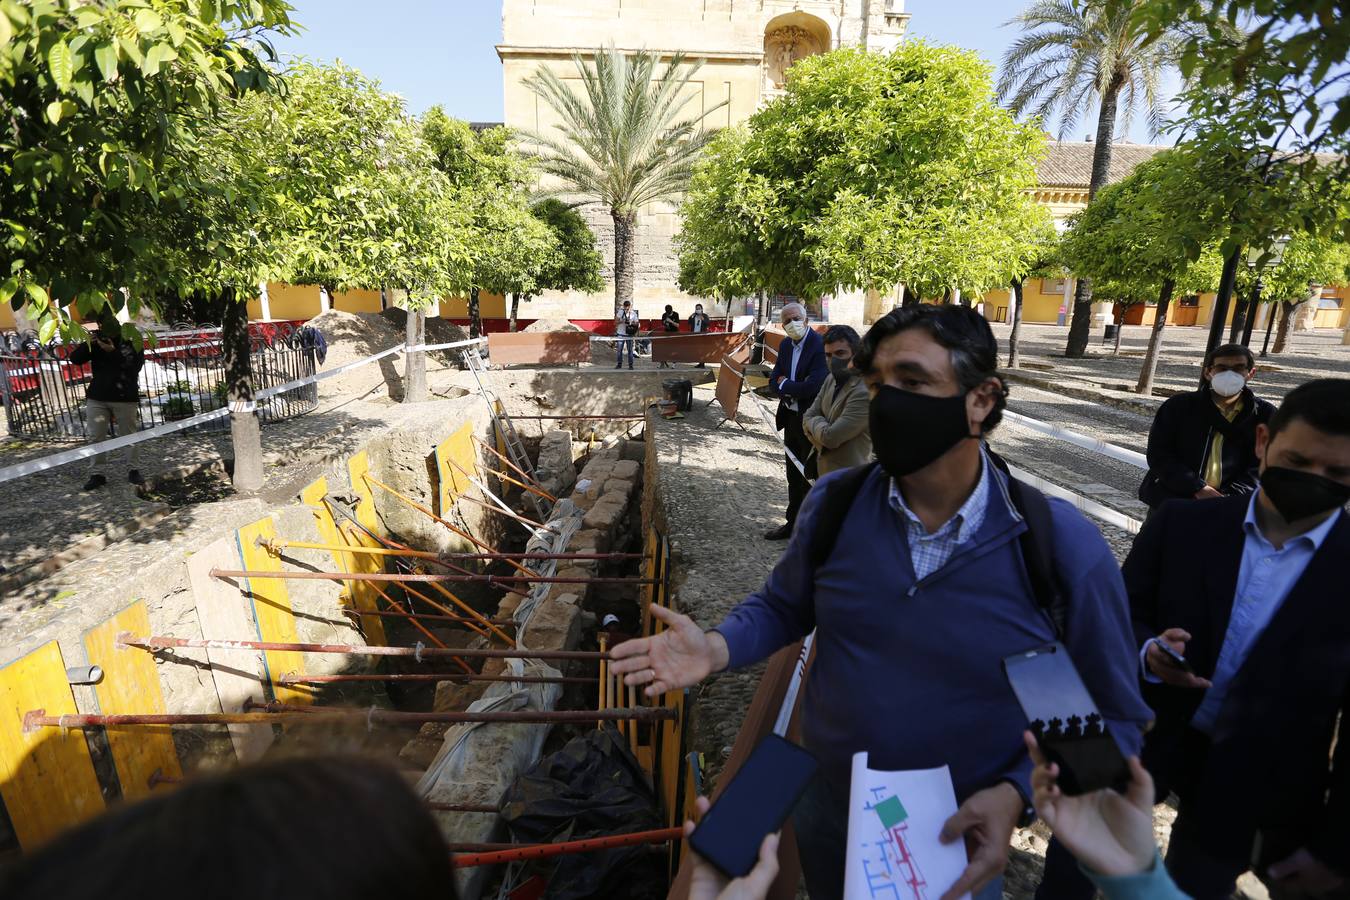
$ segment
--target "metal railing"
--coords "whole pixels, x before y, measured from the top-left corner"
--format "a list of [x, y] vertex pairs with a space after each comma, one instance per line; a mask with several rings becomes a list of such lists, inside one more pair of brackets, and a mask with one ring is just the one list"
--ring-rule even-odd
[[[77, 344], [35, 345], [29, 340], [29, 349], [0, 349], [0, 386], [9, 434], [28, 438], [78, 441], [88, 439], [85, 411], [86, 390], [92, 376], [90, 364], [76, 365], [67, 360]], [[226, 406], [228, 401], [219, 328], [178, 328], [159, 335], [155, 346], [144, 349], [144, 363], [139, 376], [139, 429], [146, 429]], [[255, 392], [314, 375], [319, 365], [316, 350], [302, 345], [298, 329], [270, 324], [265, 327], [250, 325], [252, 383]], [[258, 415], [264, 424], [297, 417], [317, 408], [319, 387], [313, 382], [257, 402]], [[192, 426], [194, 431], [227, 431], [230, 425], [227, 416]]]

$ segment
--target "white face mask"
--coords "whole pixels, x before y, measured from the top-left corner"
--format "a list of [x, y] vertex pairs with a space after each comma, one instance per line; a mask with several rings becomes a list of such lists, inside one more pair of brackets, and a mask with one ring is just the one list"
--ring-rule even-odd
[[799, 320], [791, 320], [783, 326], [788, 336], [795, 341], [801, 340], [807, 331], [805, 323]]
[[1221, 397], [1231, 397], [1240, 393], [1246, 385], [1246, 379], [1242, 374], [1232, 371], [1224, 371], [1216, 374], [1212, 377], [1210, 382], [1212, 390]]

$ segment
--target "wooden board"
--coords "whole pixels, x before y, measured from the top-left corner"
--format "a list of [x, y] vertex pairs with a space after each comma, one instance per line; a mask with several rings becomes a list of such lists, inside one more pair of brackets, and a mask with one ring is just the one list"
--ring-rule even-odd
[[[302, 503], [308, 506], [314, 515], [321, 542], [336, 546], [350, 543], [339, 528], [327, 504], [322, 501], [327, 492], [327, 477], [321, 477], [304, 488], [300, 495]], [[381, 616], [364, 616], [361, 620], [361, 630], [368, 644], [386, 645], [387, 641]], [[331, 551], [334, 562], [336, 572], [356, 572], [357, 558], [361, 555], [340, 551]], [[347, 607], [359, 610], [370, 608], [357, 605], [353, 589], [359, 585], [355, 582], [344, 582], [342, 589], [342, 602]]]
[[746, 340], [746, 335], [738, 333], [708, 333], [696, 335], [683, 335], [676, 337], [655, 339], [651, 342], [653, 362], [706, 363], [720, 363], [723, 356], [730, 353]]
[[438, 475], [438, 514], [447, 518], [454, 504], [456, 495], [469, 489], [472, 485], [468, 478], [450, 463], [455, 463], [467, 473], [474, 473], [477, 455], [473, 438], [473, 423], [467, 422], [436, 447], [434, 453]]
[[734, 422], [736, 418], [743, 386], [744, 372], [750, 357], [750, 349], [742, 347], [724, 358], [718, 371], [715, 396], [727, 419]]
[[526, 333], [494, 333], [488, 335], [490, 361], [495, 366], [522, 365], [557, 365], [587, 363], [591, 361], [590, 336], [587, 332], [565, 332]]
[[[148, 612], [143, 601], [138, 601], [96, 627], [84, 633], [83, 640], [91, 664], [103, 668], [103, 679], [95, 686], [100, 712], [106, 714], [167, 713], [153, 656], [143, 649], [117, 646], [117, 636], [125, 631], [141, 637], [151, 635]], [[105, 730], [124, 798], [136, 799], [152, 793], [151, 776], [155, 773], [174, 779], [182, 778], [182, 770], [174, 745], [171, 726], [110, 727]]]
[[[250, 577], [246, 579], [247, 597], [252, 603], [254, 619], [257, 625], [257, 639], [266, 642], [297, 643], [299, 639], [285, 579]], [[263, 652], [266, 677], [276, 700], [286, 703], [309, 703], [312, 699], [311, 693], [302, 687], [277, 684], [277, 680], [284, 674], [304, 674], [303, 654], [297, 651], [267, 650]], [[256, 543], [258, 539], [268, 541], [276, 536], [272, 517], [266, 517], [238, 530], [237, 535], [244, 570], [252, 571], [274, 570], [282, 564]]]
[[[373, 487], [364, 477], [370, 470], [369, 459], [366, 451], [361, 451], [349, 458], [347, 467], [352, 490], [358, 499], [355, 510], [356, 518], [361, 525], [375, 534], [384, 534], [384, 529], [377, 512], [373, 492], [380, 489]], [[350, 591], [355, 608], [362, 611], [374, 611], [380, 609], [381, 599], [371, 582], [351, 582]], [[382, 564], [379, 558], [370, 554], [351, 554], [350, 566], [346, 571], [364, 574], [376, 573], [382, 570]], [[339, 543], [356, 543], [361, 546], [377, 547], [379, 542], [365, 534], [357, 534], [354, 539], [343, 539]], [[369, 634], [379, 633], [383, 644], [383, 627], [377, 632], [365, 632]], [[352, 533], [349, 526], [340, 530], [347, 534]], [[376, 619], [380, 617], [364, 617], [368, 619]]]
[[61, 832], [97, 814], [106, 808], [83, 731], [43, 727], [24, 734], [23, 721], [26, 712], [43, 708], [48, 716], [77, 713], [60, 648], [54, 640], [0, 670], [0, 793], [22, 849], [32, 851]]
[[[244, 597], [242, 583], [213, 578], [209, 573], [212, 568], [235, 570], [242, 568], [236, 537], [231, 536], [216, 541], [199, 550], [188, 559], [187, 567], [202, 638], [225, 640], [256, 640], [258, 633], [250, 605]], [[266, 698], [262, 678], [264, 665], [261, 651], [209, 649], [207, 655], [221, 710], [225, 712], [242, 712], [247, 701], [264, 702]], [[258, 760], [273, 742], [273, 728], [265, 724], [227, 725], [237, 758], [242, 763]]]

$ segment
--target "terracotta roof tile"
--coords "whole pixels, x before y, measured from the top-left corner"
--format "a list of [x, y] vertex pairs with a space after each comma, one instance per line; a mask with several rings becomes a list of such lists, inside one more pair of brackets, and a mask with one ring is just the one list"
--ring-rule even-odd
[[[1040, 186], [1089, 188], [1094, 142], [1047, 141], [1047, 154], [1038, 164], [1037, 179]], [[1163, 146], [1119, 142], [1114, 145], [1107, 183], [1113, 183], [1126, 177], [1135, 167], [1167, 147]]]

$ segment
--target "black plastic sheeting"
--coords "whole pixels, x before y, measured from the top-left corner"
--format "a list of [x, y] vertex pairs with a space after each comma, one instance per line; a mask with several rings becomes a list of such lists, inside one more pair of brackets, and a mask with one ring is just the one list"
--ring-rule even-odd
[[[611, 724], [602, 728], [571, 740], [560, 750], [544, 758], [516, 780], [503, 796], [501, 811], [515, 842], [527, 843], [564, 841], [664, 828], [655, 797], [640, 766], [627, 747], [627, 742]], [[667, 890], [667, 845], [649, 845], [570, 855], [530, 863], [524, 876], [541, 875], [549, 884], [545, 896], [553, 900], [581, 900], [585, 898], [630, 898], [636, 900], [663, 898]]]

